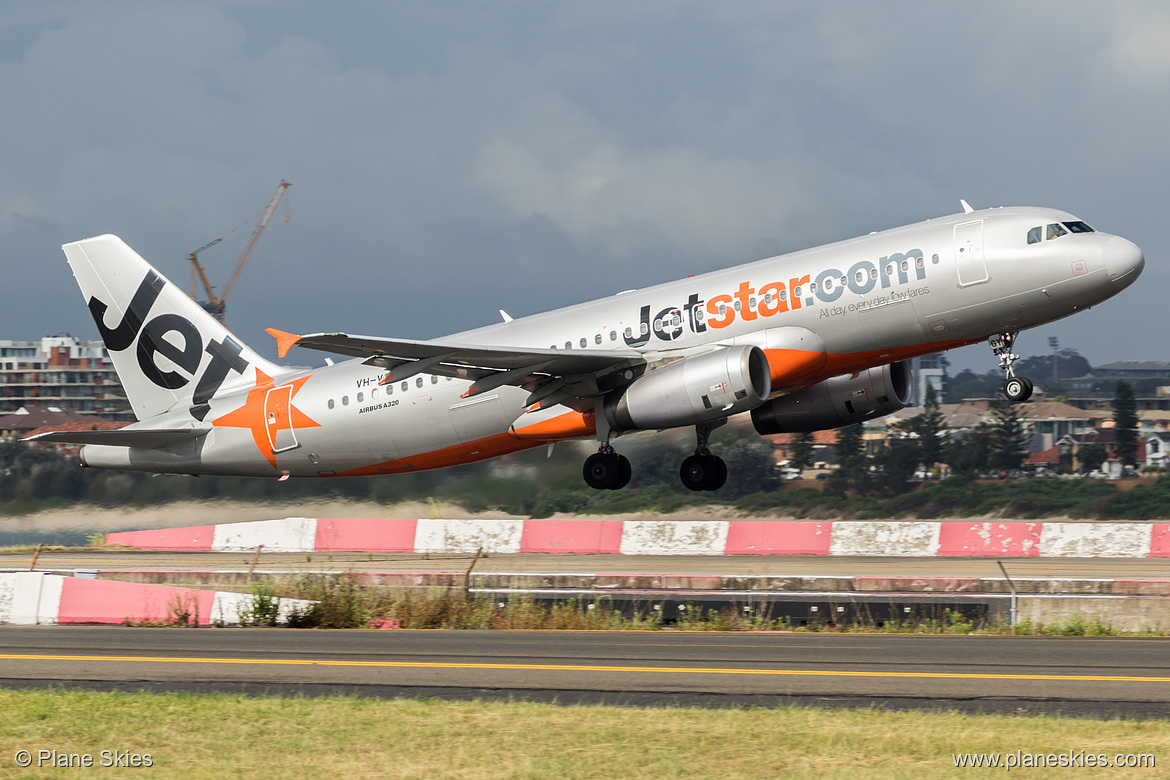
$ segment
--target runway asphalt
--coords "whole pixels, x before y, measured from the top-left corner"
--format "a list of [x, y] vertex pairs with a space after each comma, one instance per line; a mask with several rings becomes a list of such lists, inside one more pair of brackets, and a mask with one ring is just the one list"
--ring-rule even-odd
[[937, 636], [807, 633], [570, 632], [236, 629], [171, 629], [71, 626], [0, 628], [0, 685], [7, 687], [76, 687], [116, 690], [226, 691], [248, 695], [273, 694], [508, 698], [635, 705], [766, 706], [796, 703], [824, 706], [866, 706], [1060, 714], [1076, 716], [1170, 718], [1170, 640], [1137, 638]]
[[[476, 573], [624, 574], [753, 576], [783, 575], [899, 577], [1003, 577], [994, 558], [951, 557], [714, 556], [557, 555], [536, 553], [528, 554], [491, 554], [475, 562]], [[104, 552], [80, 551], [43, 551], [36, 562], [38, 571], [88, 569], [111, 570], [246, 571], [254, 558], [252, 553], [134, 551]], [[373, 572], [464, 572], [473, 559], [471, 555], [431, 555], [404, 553], [260, 553], [256, 572], [336, 571]], [[1002, 559], [1012, 577], [1039, 577], [1089, 579], [1170, 579], [1170, 558], [1061, 559], [1027, 557]], [[0, 553], [0, 570], [28, 571], [33, 552]]]

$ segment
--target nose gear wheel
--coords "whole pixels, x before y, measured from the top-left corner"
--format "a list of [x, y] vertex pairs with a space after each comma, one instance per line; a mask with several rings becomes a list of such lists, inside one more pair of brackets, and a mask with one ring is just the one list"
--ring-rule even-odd
[[989, 338], [989, 344], [999, 361], [999, 367], [1004, 374], [1005, 380], [1001, 388], [1003, 395], [1013, 403], [1025, 402], [1033, 393], [1033, 384], [1029, 379], [1015, 376], [1013, 364], [1021, 356], [1013, 353], [1014, 343], [1019, 333], [1017, 332], [1001, 332]]

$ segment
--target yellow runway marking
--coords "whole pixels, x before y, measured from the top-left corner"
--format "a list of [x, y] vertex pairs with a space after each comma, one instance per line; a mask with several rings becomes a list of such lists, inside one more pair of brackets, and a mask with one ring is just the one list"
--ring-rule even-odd
[[3, 654], [0, 660], [40, 660], [206, 664], [394, 668], [606, 672], [683, 674], [716, 674], [819, 677], [882, 677], [891, 678], [1050, 681], [1170, 683], [1170, 677], [1083, 675], [1031, 675], [919, 672], [807, 670], [735, 668], [606, 666], [602, 665], [516, 664], [490, 663], [369, 661], [338, 661], [289, 659], [204, 658], [132, 656], [52, 655]]

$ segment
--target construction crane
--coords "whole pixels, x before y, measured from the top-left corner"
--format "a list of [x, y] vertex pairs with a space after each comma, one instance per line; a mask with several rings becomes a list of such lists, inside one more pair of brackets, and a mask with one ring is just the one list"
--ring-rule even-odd
[[248, 262], [250, 256], [276, 210], [287, 188], [291, 186], [289, 182], [282, 180], [264, 210], [259, 221], [253, 230], [249, 241], [237, 262], [233, 272], [218, 296], [207, 279], [204, 269], [198, 259], [199, 253], [223, 241], [223, 237], [213, 240], [188, 254], [191, 267], [191, 282], [192, 298], [198, 298], [196, 278], [200, 280], [207, 296], [207, 302], [200, 302], [204, 309], [213, 315], [221, 324], [225, 324], [226, 316], [226, 300]]

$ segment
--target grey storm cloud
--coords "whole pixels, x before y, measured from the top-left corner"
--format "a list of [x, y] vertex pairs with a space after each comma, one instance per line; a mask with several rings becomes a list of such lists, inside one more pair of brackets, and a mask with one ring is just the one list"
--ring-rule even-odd
[[[1140, 284], [1096, 310], [1020, 338], [1022, 353], [1043, 352], [1049, 334], [1096, 361], [1168, 357], [1136, 333], [1154, 329], [1167, 278], [1162, 214], [1168, 163], [1163, 141], [1170, 109], [1170, 11], [1157, 3], [832, 4], [611, 2], [543, 3], [91, 3], [78, 0], [18, 7], [0, 19], [0, 142], [0, 234], [7, 273], [0, 338], [96, 334], [59, 250], [60, 243], [104, 232], [116, 232], [181, 286], [187, 286], [186, 253], [242, 224], [231, 240], [203, 255], [214, 280], [225, 281], [250, 225], [282, 177], [295, 184], [229, 301], [229, 325], [262, 352], [273, 352], [265, 326], [425, 338], [494, 321], [503, 307], [516, 316], [956, 211], [960, 196], [975, 205], [1044, 205], [1065, 209], [1143, 246], [1149, 263]], [[984, 370], [995, 365], [987, 347], [969, 347], [958, 360]]]

